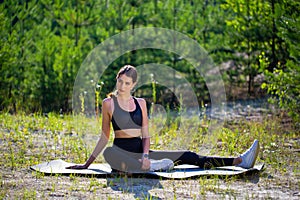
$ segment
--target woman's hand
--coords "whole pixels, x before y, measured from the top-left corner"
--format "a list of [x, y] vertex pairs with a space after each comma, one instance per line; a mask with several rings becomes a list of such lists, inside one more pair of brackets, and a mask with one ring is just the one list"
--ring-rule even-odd
[[85, 169], [89, 168], [85, 165], [75, 165], [71, 166], [65, 168], [67, 169]]
[[149, 159], [147, 158], [143, 158], [138, 160], [142, 163], [141, 171], [142, 170], [146, 171], [150, 169], [150, 164], [151, 164]]

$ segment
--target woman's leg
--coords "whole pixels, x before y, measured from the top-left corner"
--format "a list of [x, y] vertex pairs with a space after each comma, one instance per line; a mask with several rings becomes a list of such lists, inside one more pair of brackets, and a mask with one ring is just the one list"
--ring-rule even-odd
[[123, 150], [115, 146], [111, 147], [108, 147], [104, 150], [103, 154], [106, 161], [110, 165], [112, 169], [120, 171], [127, 172], [140, 171], [141, 169], [141, 162], [137, 161], [139, 160], [137, 159], [141, 157], [141, 154], [137, 153], [134, 153]]
[[190, 151], [151, 151], [150, 154], [150, 159], [154, 159], [157, 160], [165, 158], [171, 159], [174, 163], [175, 165], [186, 164], [196, 165], [200, 167], [201, 168], [208, 168], [224, 166], [232, 166], [234, 163], [234, 159], [236, 158], [215, 157], [206, 156], [202, 156]]
[[103, 153], [105, 160], [109, 163], [113, 170], [114, 169], [120, 171], [129, 172], [136, 171], [140, 171], [142, 166], [141, 162], [138, 161], [142, 156], [143, 149], [142, 142], [141, 138], [137, 137], [135, 138], [116, 138], [114, 139], [114, 143], [112, 147], [107, 147]]

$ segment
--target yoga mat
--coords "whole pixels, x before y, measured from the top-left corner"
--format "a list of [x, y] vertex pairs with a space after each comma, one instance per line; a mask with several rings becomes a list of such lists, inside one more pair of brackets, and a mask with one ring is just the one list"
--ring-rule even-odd
[[[228, 166], [211, 169], [202, 169], [197, 166], [191, 165], [181, 165], [175, 166], [173, 170], [167, 171], [143, 172], [133, 172], [129, 175], [141, 177], [140, 176], [156, 178], [177, 179], [182, 179], [201, 176], [210, 176], [214, 175], [219, 176], [230, 176], [246, 174], [262, 171], [264, 164], [256, 164], [253, 168], [247, 169], [242, 168], [233, 166]], [[46, 162], [30, 167], [30, 169], [39, 172], [49, 175], [61, 174], [62, 175], [80, 175], [102, 177], [116, 176], [118, 173], [112, 171], [109, 165], [105, 163], [97, 164], [91, 164], [88, 169], [77, 170], [75, 169], [64, 169], [67, 167], [76, 164], [74, 163], [70, 163], [59, 159]]]

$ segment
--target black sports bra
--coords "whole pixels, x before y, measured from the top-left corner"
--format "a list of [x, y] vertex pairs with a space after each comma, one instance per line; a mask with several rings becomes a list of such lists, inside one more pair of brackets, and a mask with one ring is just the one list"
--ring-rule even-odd
[[116, 97], [114, 96], [112, 96], [112, 98], [114, 102], [114, 110], [112, 116], [112, 120], [111, 120], [114, 131], [120, 130], [131, 129], [141, 129], [142, 125], [142, 111], [140, 106], [136, 98], [133, 98], [136, 106], [136, 109], [133, 111], [129, 112], [122, 109], [119, 105]]

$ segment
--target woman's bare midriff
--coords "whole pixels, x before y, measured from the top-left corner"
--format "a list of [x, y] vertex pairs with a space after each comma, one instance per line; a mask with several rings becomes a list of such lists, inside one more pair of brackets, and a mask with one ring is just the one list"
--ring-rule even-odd
[[124, 130], [119, 130], [114, 132], [115, 134], [115, 138], [125, 138], [140, 137], [141, 135], [141, 129], [126, 129]]

